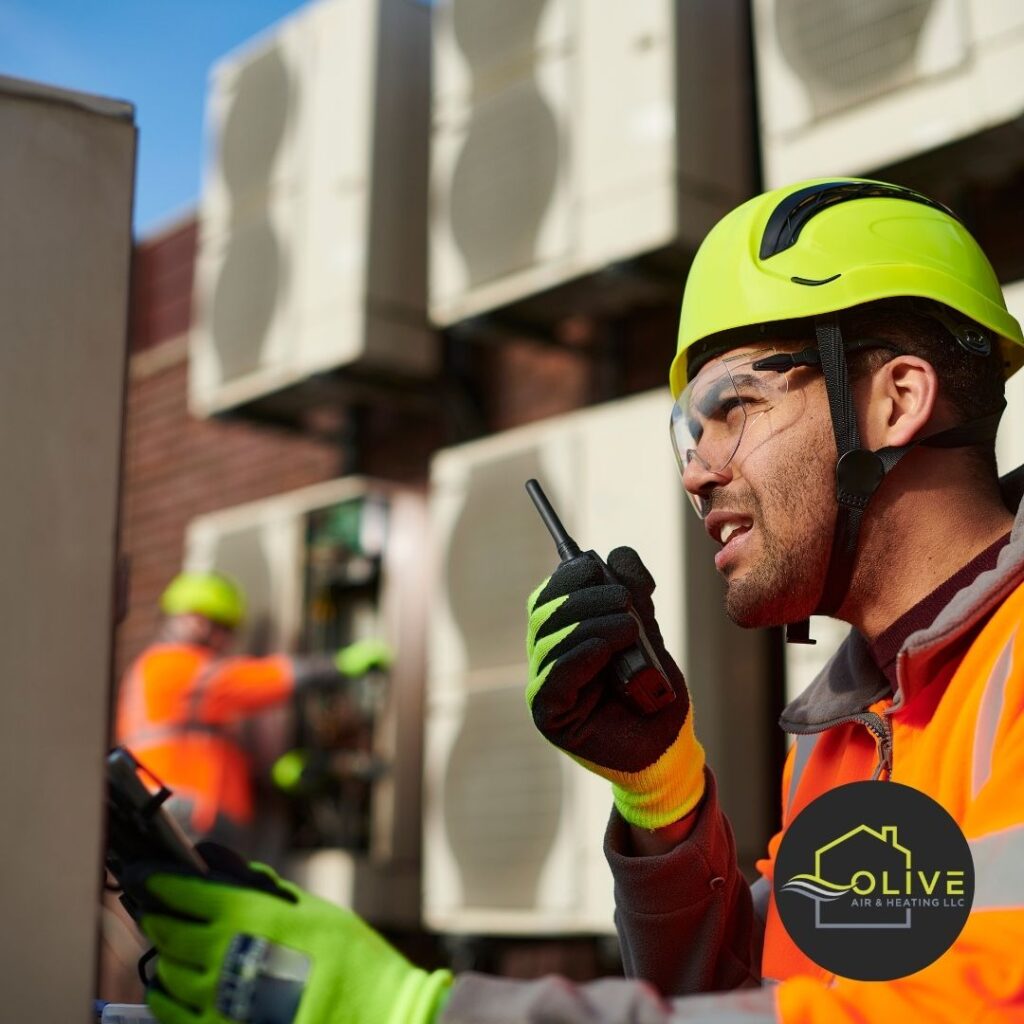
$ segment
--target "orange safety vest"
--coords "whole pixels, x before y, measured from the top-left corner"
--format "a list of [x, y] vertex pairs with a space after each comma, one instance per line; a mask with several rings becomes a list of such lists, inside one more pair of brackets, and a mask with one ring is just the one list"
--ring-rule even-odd
[[157, 644], [146, 649], [130, 668], [121, 686], [115, 732], [118, 742], [128, 747], [140, 763], [183, 800], [192, 804], [192, 826], [197, 834], [208, 834], [222, 814], [239, 826], [249, 825], [253, 816], [249, 758], [233, 735], [232, 727], [244, 717], [286, 700], [295, 689], [292, 661], [284, 656], [215, 658], [207, 648], [182, 644]]
[[1024, 1021], [1024, 629], [1024, 584], [1009, 592], [988, 594], [986, 601], [927, 641], [908, 644], [898, 657], [899, 698], [879, 698], [867, 708], [889, 726], [878, 736], [864, 720], [845, 721], [799, 736], [788, 754], [783, 780], [783, 829], [769, 842], [768, 857], [757, 863], [764, 879], [771, 884], [775, 858], [785, 828], [808, 803], [835, 786], [880, 775], [913, 787], [935, 798], [957, 821], [970, 844], [975, 866], [975, 896], [968, 922], [951, 948], [930, 966], [906, 978], [880, 984], [835, 977], [803, 955], [784, 929], [773, 896], [769, 897], [762, 962], [763, 978], [782, 982], [775, 990], [776, 1016], [785, 1024], [895, 1020], [905, 1024], [938, 1020]]

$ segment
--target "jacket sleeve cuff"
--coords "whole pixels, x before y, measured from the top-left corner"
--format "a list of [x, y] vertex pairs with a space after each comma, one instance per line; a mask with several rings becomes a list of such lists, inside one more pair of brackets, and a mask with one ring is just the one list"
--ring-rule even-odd
[[319, 686], [337, 686], [342, 678], [332, 658], [326, 655], [309, 655], [291, 659], [294, 683], [296, 689], [301, 690]]
[[704, 900], [738, 871], [732, 834], [718, 806], [716, 781], [712, 772], [705, 767], [705, 793], [692, 830], [687, 837], [671, 850], [659, 855], [635, 855], [633, 850], [629, 824], [614, 809], [605, 835], [605, 852], [615, 883], [617, 905], [628, 904], [631, 913], [663, 915]]
[[451, 996], [438, 1019], [438, 1024], [549, 1024], [552, 1020], [565, 1024], [621, 1024], [626, 1021], [650, 1024], [778, 1024], [775, 994], [772, 989], [748, 990], [672, 1000], [665, 999], [651, 986], [635, 980], [603, 979], [583, 984], [575, 984], [563, 978], [553, 976], [531, 981], [487, 977], [479, 974], [466, 974], [457, 976]]

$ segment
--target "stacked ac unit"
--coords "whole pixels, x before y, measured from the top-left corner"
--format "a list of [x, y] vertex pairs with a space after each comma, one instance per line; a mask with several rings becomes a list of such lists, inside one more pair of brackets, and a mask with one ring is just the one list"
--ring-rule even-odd
[[910, 157], [1018, 117], [1024, 107], [1024, 80], [1019, 71], [1024, 55], [1024, 4], [1010, 0], [754, 0], [755, 54], [760, 87], [764, 176], [767, 185], [774, 186], [810, 176], [861, 173]]
[[440, 0], [435, 7], [434, 54], [434, 111], [431, 161], [430, 314], [442, 326], [510, 303], [611, 264], [677, 243], [696, 245], [714, 220], [749, 194], [752, 182], [750, 91], [747, 73], [747, 5], [729, 0], [634, 0], [626, 5], [593, 0]]
[[715, 582], [711, 546], [689, 508], [666, 443], [666, 396], [660, 391], [603, 406], [444, 451], [432, 462], [431, 519], [439, 561], [430, 628], [426, 771], [424, 917], [439, 930], [488, 934], [606, 932], [612, 929], [612, 882], [600, 847], [611, 805], [609, 786], [555, 749], [535, 730], [525, 703], [525, 606], [527, 595], [558, 564], [554, 545], [523, 489], [525, 479], [537, 478], [579, 544], [604, 554], [622, 543], [635, 547], [658, 580], [655, 601], [667, 646], [691, 677], [700, 735], [716, 765], [743, 851], [760, 846], [769, 827], [766, 806], [746, 806], [743, 798], [766, 772], [774, 720], [766, 702], [767, 668], [758, 637], [733, 628], [721, 609], [720, 585]]
[[[186, 539], [186, 565], [190, 568], [219, 570], [234, 576], [245, 589], [247, 600], [247, 629], [239, 645], [254, 651], [294, 650], [302, 625], [307, 528], [311, 514], [358, 500], [374, 513], [363, 518], [361, 543], [381, 561], [377, 604], [355, 622], [359, 634], [385, 639], [397, 654], [389, 672], [386, 700], [374, 730], [374, 754], [391, 767], [386, 776], [373, 785], [370, 851], [365, 857], [334, 849], [293, 856], [288, 866], [291, 876], [328, 898], [352, 907], [378, 924], [413, 925], [419, 918], [422, 715], [423, 690], [426, 515], [424, 498], [414, 491], [362, 478], [345, 478], [199, 517], [190, 523]], [[285, 723], [271, 716], [268, 729], [257, 732], [281, 753]]]
[[214, 66], [208, 100], [209, 159], [200, 209], [200, 236], [196, 275], [190, 392], [193, 409], [201, 415], [224, 411], [277, 392], [315, 374], [338, 369], [419, 375], [434, 370], [436, 344], [425, 328], [426, 187], [420, 168], [427, 160], [429, 68], [429, 11], [425, 6], [398, 0], [319, 0]]

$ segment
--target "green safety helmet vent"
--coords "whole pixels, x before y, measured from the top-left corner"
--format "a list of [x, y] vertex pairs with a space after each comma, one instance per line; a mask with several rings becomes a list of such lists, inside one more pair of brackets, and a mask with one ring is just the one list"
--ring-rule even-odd
[[161, 600], [161, 609], [167, 615], [198, 614], [222, 625], [233, 628], [239, 625], [244, 618], [245, 608], [245, 598], [239, 586], [227, 576], [213, 572], [183, 572], [174, 578], [164, 591]]
[[983, 252], [962, 223], [944, 206], [913, 190], [881, 182], [858, 179], [823, 179], [799, 183], [759, 195], [732, 211], [712, 229], [697, 252], [688, 275], [682, 306], [677, 349], [670, 371], [670, 388], [676, 398], [708, 355], [744, 343], [744, 327], [763, 333], [764, 325], [832, 313], [877, 300], [906, 297], [933, 300], [993, 332], [1000, 345], [1007, 377], [1024, 363], [1024, 338], [1019, 324], [1007, 310], [998, 279]]

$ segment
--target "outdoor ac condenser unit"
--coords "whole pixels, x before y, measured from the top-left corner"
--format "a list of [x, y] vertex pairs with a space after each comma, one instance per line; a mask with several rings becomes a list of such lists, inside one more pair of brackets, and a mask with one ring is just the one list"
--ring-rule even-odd
[[768, 677], [762, 636], [737, 631], [724, 616], [709, 543], [690, 508], [672, 461], [667, 436], [668, 402], [660, 390], [439, 452], [431, 467], [431, 519], [438, 562], [430, 626], [424, 855], [424, 918], [441, 931], [493, 934], [600, 933], [613, 930], [611, 878], [600, 847], [612, 802], [608, 785], [554, 748], [535, 729], [526, 706], [525, 609], [527, 595], [558, 564], [554, 544], [524, 491], [524, 481], [536, 477], [579, 544], [602, 554], [623, 543], [635, 547], [658, 581], [654, 600], [667, 646], [687, 673], [697, 710], [697, 729], [716, 767], [742, 851], [752, 859], [766, 838], [770, 820], [749, 785], [765, 776], [774, 723], [767, 696]]
[[[379, 481], [350, 477], [197, 517], [186, 531], [186, 567], [224, 571], [239, 581], [247, 595], [247, 625], [239, 646], [252, 652], [295, 651], [303, 634], [308, 636], [306, 580], [317, 551], [310, 543], [312, 525], [332, 511], [359, 505], [359, 544], [378, 565], [372, 600], [361, 601], [349, 621], [353, 639], [379, 636], [396, 652], [389, 672], [384, 704], [376, 719], [373, 754], [390, 768], [372, 787], [369, 850], [363, 855], [334, 848], [293, 854], [287, 866], [291, 876], [325, 897], [353, 908], [379, 925], [412, 926], [419, 922], [421, 786], [425, 614], [423, 609], [427, 527], [425, 500], [420, 492]], [[270, 715], [264, 729], [255, 733], [279, 749], [286, 736], [286, 717]]]
[[208, 99], [209, 156], [200, 207], [190, 386], [192, 409], [206, 415], [244, 406], [318, 374], [334, 371], [420, 375], [435, 369], [437, 346], [426, 328], [426, 184], [417, 166], [428, 160], [429, 12], [425, 5], [398, 0], [318, 0], [221, 61], [212, 70]]
[[755, 53], [761, 101], [763, 167], [766, 185], [772, 187], [819, 175], [863, 173], [932, 149], [1018, 117], [1024, 107], [1024, 80], [1018, 71], [1024, 56], [1024, 3], [1008, 0], [754, 0]]
[[435, 5], [433, 119], [431, 151], [430, 314], [442, 326], [498, 308], [615, 263], [672, 245], [694, 248], [715, 220], [751, 193], [753, 176], [751, 86], [746, 72], [749, 28], [746, 4], [732, 0], [634, 0], [626, 5], [590, 0], [441, 0]]

